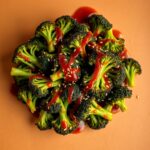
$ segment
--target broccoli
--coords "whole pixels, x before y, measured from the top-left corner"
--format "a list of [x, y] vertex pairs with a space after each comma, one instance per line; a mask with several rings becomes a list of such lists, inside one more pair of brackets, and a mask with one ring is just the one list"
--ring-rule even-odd
[[35, 75], [35, 73], [32, 73], [34, 72], [30, 69], [32, 68], [29, 68], [23, 65], [19, 65], [16, 69], [16, 67], [12, 67], [11, 69], [11, 73], [10, 71], [11, 76], [17, 77], [21, 77], [26, 79], [30, 77], [31, 76]]
[[34, 113], [36, 110], [36, 104], [38, 100], [38, 97], [37, 97], [33, 94], [32, 93], [27, 87], [23, 87], [19, 89], [18, 94], [18, 99], [20, 100], [27, 105], [32, 113]]
[[74, 33], [77, 32], [89, 32], [89, 28], [91, 28], [86, 24], [77, 24], [72, 32]]
[[105, 119], [100, 116], [96, 115], [92, 115], [94, 114], [90, 115], [89, 116], [86, 121], [90, 128], [94, 129], [98, 129], [105, 128], [105, 127], [108, 123], [108, 120]]
[[54, 103], [60, 104], [61, 108], [59, 111], [59, 116], [52, 122], [54, 130], [58, 133], [63, 135], [71, 133], [71, 132], [77, 128], [77, 123], [71, 120], [72, 119], [68, 116], [67, 112], [68, 114], [68, 108], [70, 103], [71, 105], [72, 101], [76, 101], [79, 96], [80, 96], [79, 87], [76, 85], [70, 85], [72, 86], [67, 86], [64, 91], [61, 91], [58, 89], [55, 90], [53, 97], [49, 102], [47, 106], [48, 106], [49, 109], [51, 107], [49, 106], [56, 104]]
[[[96, 102], [95, 97], [91, 96], [93, 97], [89, 97], [89, 96], [90, 95], [86, 96], [84, 100], [82, 100], [81, 104], [80, 104], [78, 109], [76, 113], [75, 114], [78, 119], [85, 120], [91, 115], [94, 115], [99, 116], [107, 120], [112, 120], [112, 113], [111, 113], [105, 109], [103, 108]], [[86, 100], [87, 99], [89, 100]]]
[[61, 85], [61, 81], [57, 81], [53, 82], [51, 80], [44, 78], [46, 77], [40, 76], [33, 76], [31, 77], [30, 77], [29, 81], [29, 85], [30, 89], [37, 97], [42, 98], [40, 97], [45, 97], [49, 92], [48, 90], [53, 87], [59, 87]]
[[40, 130], [44, 130], [52, 128], [52, 122], [53, 118], [52, 114], [46, 111], [42, 110], [41, 109], [39, 116], [39, 117], [36, 121], [36, 123], [35, 123]]
[[22, 45], [20, 45], [20, 46], [16, 48], [13, 59], [13, 62], [18, 65], [20, 64], [24, 64], [32, 68], [33, 69], [35, 69], [35, 65], [36, 66], [40, 68], [41, 67], [38, 60], [37, 55], [38, 52], [44, 48], [43, 44], [36, 38], [33, 38], [33, 39]]
[[70, 36], [68, 40], [66, 43], [67, 44], [69, 49], [78, 49], [76, 48], [80, 49], [80, 53], [83, 58], [85, 58], [86, 54], [86, 52], [85, 48], [88, 42], [92, 40], [93, 40], [92, 37], [92, 33], [90, 32], [77, 32]]
[[45, 72], [45, 73], [49, 72], [47, 73], [52, 73], [56, 71], [57, 71], [59, 64], [58, 63], [58, 59], [56, 55], [56, 54], [49, 53], [45, 51], [41, 51], [41, 52], [38, 58], [39, 60], [39, 62], [41, 66], [41, 70]]
[[62, 16], [58, 18], [57, 18], [55, 22], [56, 26], [56, 27], [60, 28], [61, 31], [64, 36], [66, 34], [75, 27], [76, 23], [76, 22], [72, 17], [68, 16]]
[[80, 69], [81, 71], [80, 63], [79, 59], [76, 58], [76, 59], [66, 56], [65, 54], [61, 54], [60, 56], [59, 54], [59, 63], [61, 68], [57, 71], [50, 75], [50, 77], [52, 81], [56, 81], [60, 79], [64, 79], [67, 82], [76, 82], [80, 77], [81, 73]]
[[55, 51], [55, 47], [57, 43], [57, 39], [55, 29], [55, 25], [49, 21], [44, 21], [46, 22], [41, 23], [37, 28], [35, 32], [35, 36], [38, 37], [42, 37], [46, 40], [47, 44], [47, 48], [50, 53], [54, 52]]
[[125, 80], [126, 76], [124, 67], [122, 66], [124, 65], [120, 65], [119, 68], [112, 68], [107, 74], [110, 79], [111, 79], [113, 86], [115, 86], [122, 85]]
[[111, 29], [112, 27], [112, 25], [105, 17], [101, 15], [94, 14], [90, 16], [87, 18], [87, 23], [89, 24], [90, 28], [93, 33], [94, 37], [96, 37], [103, 32], [107, 32], [106, 31]]
[[139, 62], [132, 58], [128, 58], [123, 60], [123, 64], [125, 69], [126, 79], [127, 83], [130, 87], [134, 87], [135, 83], [135, 77], [137, 74], [141, 74], [142, 73], [141, 64], [140, 66]]
[[104, 51], [110, 51], [114, 53], [118, 53], [117, 54], [123, 51], [124, 49], [124, 39], [121, 38], [117, 39], [113, 34], [113, 33], [112, 29], [111, 29], [107, 31], [105, 36], [104, 39], [100, 40], [100, 44], [102, 42], [103, 43], [102, 46], [103, 44], [102, 49]]
[[130, 98], [132, 95], [132, 91], [127, 88], [127, 87], [119, 85], [120, 86], [113, 87], [113, 88], [106, 97], [105, 99], [105, 103], [106, 107], [110, 105], [111, 105], [113, 106], [114, 104], [118, 105], [121, 110], [124, 111], [128, 108], [127, 107], [125, 104], [125, 98]]
[[91, 76], [86, 76], [83, 78], [83, 82], [85, 86], [85, 91], [92, 90], [96, 92], [100, 90], [100, 91], [104, 91], [110, 89], [112, 84], [111, 85], [111, 80], [108, 78], [107, 73], [109, 70], [115, 67], [119, 67], [117, 66], [120, 65], [120, 58], [111, 53], [98, 53], [96, 59], [93, 60], [93, 63], [95, 60], [95, 67], [93, 72]]

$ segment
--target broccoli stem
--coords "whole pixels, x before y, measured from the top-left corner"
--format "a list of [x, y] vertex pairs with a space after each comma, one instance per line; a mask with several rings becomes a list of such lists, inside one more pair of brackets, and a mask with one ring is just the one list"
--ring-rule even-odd
[[57, 102], [59, 102], [61, 106], [61, 109], [59, 113], [60, 117], [60, 120], [62, 128], [66, 129], [66, 127], [67, 129], [70, 124], [71, 126], [67, 113], [68, 102], [65, 103], [65, 105], [59, 97], [57, 100]]
[[48, 51], [51, 53], [55, 51], [55, 47], [53, 43], [53, 41], [49, 41], [47, 42], [48, 44]]
[[101, 106], [97, 104], [97, 103], [93, 98], [92, 103], [93, 106], [90, 107], [90, 113], [96, 115], [98, 115], [104, 118], [104, 119], [111, 120], [112, 120], [112, 113], [111, 113], [105, 109], [101, 107]]
[[114, 103], [118, 105], [121, 110], [122, 111], [126, 111], [127, 109], [127, 107], [125, 103], [125, 99], [119, 99]]
[[34, 99], [31, 93], [29, 93], [28, 98], [29, 99], [24, 99], [24, 100], [32, 113], [34, 113], [36, 110], [36, 105], [35, 107], [36, 103], [36, 99]]
[[51, 75], [50, 76], [51, 80], [54, 81], [61, 79], [64, 77], [64, 73], [60, 70], [58, 70], [58, 71], [54, 73]]
[[111, 39], [115, 41], [117, 40], [113, 34], [113, 33], [112, 29], [111, 29], [107, 31], [105, 39], [106, 38], [107, 39]]
[[128, 85], [131, 87], [134, 87], [135, 85], [135, 75], [136, 75], [135, 71], [133, 67], [129, 68], [130, 67], [126, 68], [125, 69], [125, 70], [127, 78]]
[[17, 68], [12, 67], [11, 71], [10, 75], [11, 73], [11, 76], [22, 76], [27, 78], [31, 76], [36, 75], [34, 73], [30, 72], [27, 70], [25, 70]]

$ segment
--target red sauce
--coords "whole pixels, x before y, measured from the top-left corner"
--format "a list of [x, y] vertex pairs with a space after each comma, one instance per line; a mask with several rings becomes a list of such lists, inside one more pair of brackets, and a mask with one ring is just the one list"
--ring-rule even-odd
[[61, 121], [61, 126], [63, 129], [67, 129], [67, 125], [66, 121], [62, 120], [64, 121]]
[[88, 32], [87, 34], [83, 39], [81, 45], [81, 54], [84, 59], [86, 55], [85, 45], [86, 47], [86, 45], [89, 41], [92, 35], [92, 32]]
[[71, 133], [76, 134], [80, 133], [85, 129], [85, 125], [84, 121], [80, 121], [78, 127]]
[[29, 107], [31, 100], [29, 99], [27, 99], [27, 102], [26, 102]]
[[75, 50], [70, 57], [70, 59], [68, 62], [65, 55], [60, 53], [59, 56], [59, 63], [61, 67], [63, 72], [64, 72], [65, 80], [71, 82], [76, 82], [78, 79], [78, 75], [76, 75], [80, 72], [80, 68], [72, 68], [72, 66], [71, 66], [74, 62], [78, 55], [81, 53], [83, 56], [84, 57], [86, 52], [85, 51], [85, 47], [89, 40], [92, 35], [91, 31], [90, 33], [89, 31], [86, 36], [83, 39], [81, 43], [81, 46], [75, 49]]
[[28, 62], [31, 60], [26, 56], [20, 53], [18, 53], [17, 56], [23, 59]]
[[94, 83], [97, 79], [99, 74], [99, 71], [101, 67], [100, 60], [104, 55], [103, 53], [99, 52], [97, 57], [96, 60], [94, 71], [92, 77], [92, 78], [87, 84], [84, 90], [84, 92], [87, 92], [92, 88]]
[[74, 87], [72, 86], [71, 85], [68, 89], [68, 103], [70, 104], [72, 101], [72, 99], [74, 91]]
[[119, 55], [120, 58], [123, 59], [127, 58], [128, 57], [127, 52], [128, 52], [126, 48], [124, 48], [124, 49]]
[[65, 80], [70, 82], [74, 82], [78, 80], [78, 76], [77, 73], [80, 72], [80, 68], [72, 68], [70, 64], [69, 66], [69, 63], [68, 63], [66, 58], [65, 55], [61, 54], [59, 54], [59, 63], [61, 67], [63, 72], [64, 72]]
[[54, 94], [53, 98], [48, 102], [47, 106], [48, 108], [54, 103], [55, 103], [59, 96], [60, 96], [61, 92], [60, 89], [58, 92], [57, 90]]
[[78, 21], [80, 23], [81, 23], [85, 22], [86, 18], [92, 14], [98, 12], [96, 10], [90, 7], [81, 7], [77, 9], [72, 16], [72, 17]]
[[47, 82], [47, 87], [50, 88], [52, 87], [52, 82]]
[[118, 38], [122, 38], [122, 34], [119, 30], [113, 29], [112, 32], [113, 30], [113, 34], [118, 40]]
[[73, 64], [75, 60], [80, 53], [81, 52], [81, 48], [79, 47], [77, 48], [76, 49], [72, 54], [71, 56], [68, 64], [69, 66]]
[[39, 79], [45, 77], [39, 74], [38, 75], [34, 75], [29, 77], [29, 80], [33, 80], [35, 78]]
[[115, 104], [116, 105], [113, 105], [111, 112], [114, 114], [119, 112], [120, 110], [119, 106]]
[[56, 34], [57, 43], [62, 39], [63, 35], [62, 30], [58, 27], [55, 28]]

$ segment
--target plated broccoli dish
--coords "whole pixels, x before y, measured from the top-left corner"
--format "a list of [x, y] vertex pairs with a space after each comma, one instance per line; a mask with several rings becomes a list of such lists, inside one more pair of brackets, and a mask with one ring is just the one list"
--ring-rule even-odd
[[12, 60], [13, 66], [11, 69], [11, 75], [14, 79], [15, 84], [18, 88], [17, 98], [26, 105], [32, 114], [37, 114], [35, 120], [35, 124], [40, 130], [53, 129], [58, 133], [64, 135], [71, 133], [75, 133], [80, 129], [81, 125], [86, 125], [93, 129], [100, 129], [105, 128], [108, 123], [112, 120], [114, 112], [119, 111], [126, 111], [127, 107], [125, 101], [132, 96], [132, 92], [131, 88], [135, 86], [135, 77], [142, 72], [141, 67], [138, 61], [128, 56], [127, 50], [125, 47], [125, 39], [123, 39], [120, 32], [112, 28], [112, 24], [103, 16], [98, 14], [91, 14], [81, 23], [71, 16], [62, 16], [58, 18], [53, 22], [49, 21], [44, 21], [36, 28], [34, 37], [17, 47]]

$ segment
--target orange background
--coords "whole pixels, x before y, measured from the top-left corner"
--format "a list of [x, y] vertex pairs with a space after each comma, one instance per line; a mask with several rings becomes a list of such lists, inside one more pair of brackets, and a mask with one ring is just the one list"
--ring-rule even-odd
[[[64, 1], [58, 0], [1, 0], [0, 7], [0, 150], [57, 150], [83, 150], [81, 149], [91, 150], [150, 150], [150, 101], [149, 97], [150, 73], [150, 56], [149, 58], [150, 52], [149, 48], [150, 40], [150, 33], [149, 29], [150, 25], [150, 0], [87, 0], [83, 1], [79, 0], [68, 0]], [[34, 31], [36, 27], [40, 22], [48, 19], [53, 20], [61, 15], [69, 14], [71, 15], [79, 6], [90, 6], [96, 9], [113, 23], [114, 28], [121, 30], [126, 40], [126, 46], [129, 50], [129, 54], [138, 60], [141, 64], [143, 68], [143, 74], [136, 79], [136, 86], [134, 89], [133, 97], [129, 100], [127, 100], [128, 110], [127, 112], [114, 115], [113, 120], [105, 129], [96, 131], [86, 128], [81, 134], [64, 136], [60, 136], [51, 130], [40, 132], [33, 123], [31, 114], [22, 103], [18, 102], [14, 96], [10, 92], [10, 88], [12, 80], [9, 74], [11, 65], [11, 61], [12, 55], [16, 46], [30, 38], [34, 35]], [[135, 98], [138, 94], [139, 99]]]

